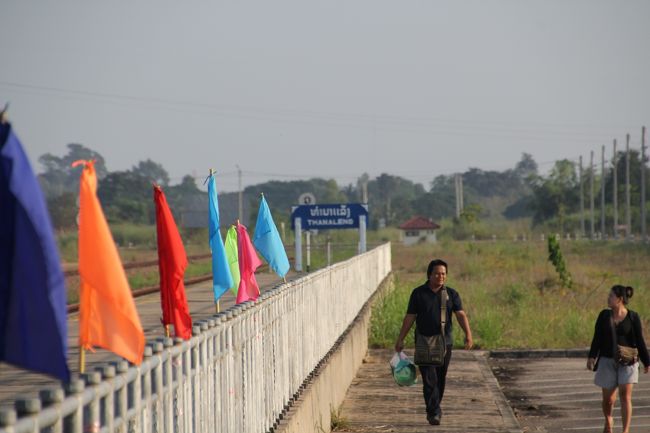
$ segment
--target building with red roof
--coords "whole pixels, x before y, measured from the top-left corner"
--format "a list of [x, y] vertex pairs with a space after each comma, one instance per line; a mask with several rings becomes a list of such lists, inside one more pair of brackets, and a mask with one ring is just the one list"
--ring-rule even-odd
[[422, 216], [414, 216], [399, 226], [401, 233], [402, 242], [406, 245], [411, 245], [422, 242], [431, 243], [437, 242], [435, 230], [441, 228], [438, 224], [429, 219]]

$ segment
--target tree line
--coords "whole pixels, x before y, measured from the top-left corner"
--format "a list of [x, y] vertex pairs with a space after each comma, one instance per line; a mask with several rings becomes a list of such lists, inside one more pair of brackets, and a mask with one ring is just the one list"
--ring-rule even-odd
[[[246, 187], [243, 192], [244, 224], [254, 225], [260, 193], [264, 194], [277, 220], [288, 222], [292, 206], [303, 192], [311, 192], [319, 203], [361, 202], [366, 190], [370, 214], [370, 227], [396, 226], [415, 215], [421, 215], [436, 221], [450, 218], [458, 225], [470, 226], [478, 220], [530, 218], [533, 226], [546, 225], [553, 230], [577, 232], [580, 228], [580, 200], [581, 182], [577, 162], [566, 159], [557, 161], [547, 175], [542, 175], [531, 155], [524, 153], [513, 168], [500, 171], [487, 171], [473, 167], [461, 174], [463, 182], [464, 209], [460, 217], [456, 217], [456, 199], [455, 174], [435, 176], [427, 186], [386, 172], [374, 178], [362, 173], [355, 184], [339, 185], [335, 180], [318, 178], [293, 181], [270, 181]], [[138, 224], [154, 224], [155, 212], [151, 187], [153, 182], [162, 186], [180, 226], [200, 226], [207, 221], [207, 193], [199, 188], [194, 177], [186, 175], [179, 184], [170, 185], [168, 173], [161, 164], [151, 160], [140, 161], [129, 170], [109, 171], [101, 154], [80, 144], [69, 144], [65, 156], [45, 154], [38, 159], [43, 169], [39, 177], [55, 227], [62, 230], [75, 228], [80, 168], [71, 168], [71, 162], [80, 159], [94, 159], [99, 182], [98, 195], [109, 223], [128, 222]], [[630, 176], [633, 225], [639, 223], [641, 162], [639, 152], [630, 151]], [[238, 192], [222, 192], [219, 196], [222, 225], [231, 224], [238, 216]], [[601, 182], [605, 183], [605, 212], [608, 219], [613, 218], [613, 169], [603, 176], [594, 172], [595, 191], [600, 191]], [[624, 200], [626, 152], [619, 152], [615, 169], [618, 175], [618, 202]], [[588, 190], [582, 187], [584, 202], [589, 204]], [[592, 174], [588, 169], [583, 172], [583, 183]]]

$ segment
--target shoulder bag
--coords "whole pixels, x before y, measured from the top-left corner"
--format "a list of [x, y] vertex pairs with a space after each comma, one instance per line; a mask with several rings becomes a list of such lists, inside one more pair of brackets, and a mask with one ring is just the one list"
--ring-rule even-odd
[[421, 366], [443, 366], [446, 353], [445, 328], [447, 317], [447, 301], [448, 297], [447, 290], [443, 287], [441, 290], [441, 309], [440, 313], [441, 321], [441, 333], [433, 336], [425, 336], [419, 333], [416, 326], [415, 335], [415, 347], [414, 364]]

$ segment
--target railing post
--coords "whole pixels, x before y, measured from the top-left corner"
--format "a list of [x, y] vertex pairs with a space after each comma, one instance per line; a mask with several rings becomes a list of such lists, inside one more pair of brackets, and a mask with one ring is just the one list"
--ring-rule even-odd
[[252, 388], [251, 383], [251, 348], [251, 328], [250, 324], [251, 320], [250, 309], [250, 305], [251, 301], [247, 301], [243, 306], [243, 330], [244, 332], [242, 358], [243, 362], [242, 366], [243, 378], [243, 392], [244, 404], [243, 411], [244, 427], [243, 432], [251, 432], [251, 427], [253, 415], [253, 411], [251, 393]]
[[192, 412], [191, 413], [192, 432], [197, 433], [202, 432], [202, 428], [200, 406], [201, 392], [199, 372], [200, 372], [200, 361], [199, 356], [201, 341], [201, 334], [202, 330], [199, 322], [196, 322], [193, 328], [193, 333], [195, 340], [191, 350], [191, 383], [192, 383], [190, 396], [191, 400], [189, 404]]
[[109, 432], [114, 432], [115, 406], [115, 385], [114, 381], [115, 375], [115, 367], [112, 365], [105, 365], [97, 369], [101, 374], [105, 383], [108, 383], [111, 387], [110, 392], [101, 400], [100, 409], [100, 419], [101, 425], [106, 426]]
[[207, 347], [208, 341], [207, 331], [209, 326], [207, 320], [202, 320], [200, 323], [202, 335], [200, 341], [198, 355], [199, 353], [198, 373], [197, 380], [198, 384], [199, 412], [197, 415], [200, 419], [200, 431], [208, 431], [208, 421], [207, 416], [209, 408], [208, 407], [209, 396], [206, 396], [207, 383], [206, 382], [207, 374], [206, 365]]
[[3, 432], [10, 433], [14, 432], [14, 426], [17, 420], [17, 414], [13, 408], [2, 408], [0, 411], [0, 428]]
[[243, 363], [242, 359], [243, 335], [241, 317], [243, 306], [240, 304], [233, 308], [233, 335], [232, 341], [233, 345], [231, 349], [233, 353], [233, 368], [234, 390], [234, 404], [232, 405], [234, 409], [234, 415], [233, 419], [235, 427], [233, 431], [243, 432], [243, 402], [243, 373], [242, 369]]
[[36, 415], [40, 412], [41, 408], [41, 400], [34, 398], [24, 398], [16, 400], [15, 407], [17, 414], [19, 418], [32, 418], [33, 422], [31, 423], [32, 431], [34, 433], [39, 433], [38, 423], [36, 419]]
[[77, 407], [76, 411], [64, 418], [64, 431], [67, 433], [83, 433], [83, 407], [81, 395], [84, 390], [85, 386], [84, 382], [80, 379], [72, 379], [69, 383], [65, 384], [65, 392], [68, 397], [74, 397], [77, 401]]
[[141, 365], [140, 377], [141, 393], [136, 395], [138, 403], [140, 401], [141, 423], [141, 430], [146, 433], [153, 431], [151, 427], [153, 422], [151, 414], [152, 414], [152, 381], [151, 377], [152, 373], [150, 369], [153, 353], [153, 348], [149, 342], [145, 347], [143, 361]]
[[223, 371], [225, 367], [224, 362], [224, 355], [223, 340], [224, 328], [223, 324], [224, 316], [222, 312], [214, 317], [215, 324], [213, 332], [213, 364], [215, 402], [215, 421], [216, 431], [225, 431], [226, 427], [225, 425], [226, 419], [224, 415], [224, 403], [226, 399], [225, 391], [226, 385], [224, 378]]
[[[205, 372], [204, 382], [204, 386], [207, 391], [203, 394], [207, 397], [205, 399], [206, 431], [216, 431], [216, 425], [215, 421], [216, 413], [216, 396], [214, 372], [214, 332], [206, 332], [206, 341], [204, 351], [204, 363], [203, 368]], [[213, 330], [215, 322], [214, 319], [210, 318], [205, 321], [208, 330]]]
[[[194, 387], [194, 377], [193, 358], [194, 346], [198, 344], [197, 339], [193, 338], [187, 350], [183, 352], [183, 368], [186, 385], [184, 391], [184, 406], [183, 410], [185, 421], [186, 431], [192, 433], [196, 432], [196, 423], [194, 417], [193, 405]], [[194, 338], [195, 337], [200, 334], [200, 326], [194, 324], [192, 329]]]
[[101, 382], [101, 376], [99, 372], [90, 372], [82, 375], [86, 385], [87, 391], [85, 392], [93, 392], [93, 399], [84, 407], [84, 433], [99, 433], [101, 427], [100, 416], [100, 405], [97, 387]]
[[163, 344], [159, 341], [150, 343], [157, 364], [152, 369], [152, 374], [151, 378], [152, 382], [151, 387], [151, 415], [152, 431], [155, 433], [163, 433], [165, 430], [163, 410], [163, 373], [162, 358]]
[[173, 347], [173, 340], [170, 338], [163, 338], [162, 343], [164, 350], [162, 370], [163, 380], [162, 386], [163, 394], [161, 397], [163, 412], [163, 416], [162, 416], [164, 431], [171, 433], [175, 432], [174, 431], [173, 387], [173, 382], [172, 365], [173, 361], [170, 349]]
[[127, 371], [128, 373], [129, 365], [127, 361], [119, 361], [112, 363], [120, 379], [121, 385], [115, 392], [115, 421], [120, 421], [114, 428], [117, 433], [127, 433], [128, 417], [127, 411], [128, 405], [128, 386], [126, 376]]
[[227, 419], [226, 427], [227, 427], [226, 431], [235, 431], [235, 411], [234, 413], [235, 400], [234, 369], [234, 355], [233, 332], [233, 322], [232, 320], [234, 316], [233, 309], [226, 312], [226, 326], [224, 339], [225, 361], [224, 361], [226, 373], [226, 402], [225, 402], [227, 411], [225, 415]]
[[[59, 388], [54, 388], [50, 389], [45, 389], [40, 391], [39, 394], [42, 404], [44, 408], [53, 407], [58, 407], [63, 401], [65, 397], [64, 389]], [[43, 433], [63, 433], [63, 420], [59, 417], [56, 422], [50, 427], [42, 429]]]
[[172, 380], [176, 385], [175, 389], [171, 390], [173, 394], [172, 400], [173, 408], [173, 431], [176, 433], [185, 433], [187, 430], [185, 419], [186, 417], [184, 412], [185, 396], [185, 391], [187, 384], [187, 377], [183, 372], [183, 353], [188, 351], [189, 346], [187, 346], [182, 338], [176, 337], [173, 341], [175, 346], [186, 346], [186, 350], [179, 353], [172, 358]]

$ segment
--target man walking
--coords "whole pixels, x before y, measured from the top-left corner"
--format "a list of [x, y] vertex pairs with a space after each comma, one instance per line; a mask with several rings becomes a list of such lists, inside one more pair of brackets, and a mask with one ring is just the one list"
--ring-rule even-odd
[[445, 286], [447, 275], [447, 263], [439, 259], [430, 262], [427, 271], [427, 282], [412, 291], [407, 310], [399, 335], [395, 344], [395, 352], [402, 352], [404, 345], [404, 339], [415, 321], [417, 332], [424, 336], [440, 335], [443, 331], [447, 347], [444, 362], [441, 366], [419, 366], [423, 383], [423, 390], [428, 422], [433, 425], [439, 425], [442, 417], [442, 411], [440, 406], [444, 393], [447, 370], [451, 357], [453, 341], [452, 334], [452, 321], [447, 319], [444, 332], [441, 328], [441, 306], [443, 290], [447, 293], [446, 317], [451, 317], [452, 310], [465, 334], [465, 349], [471, 349], [473, 345], [472, 334], [467, 316], [463, 310], [461, 298], [456, 290]]

